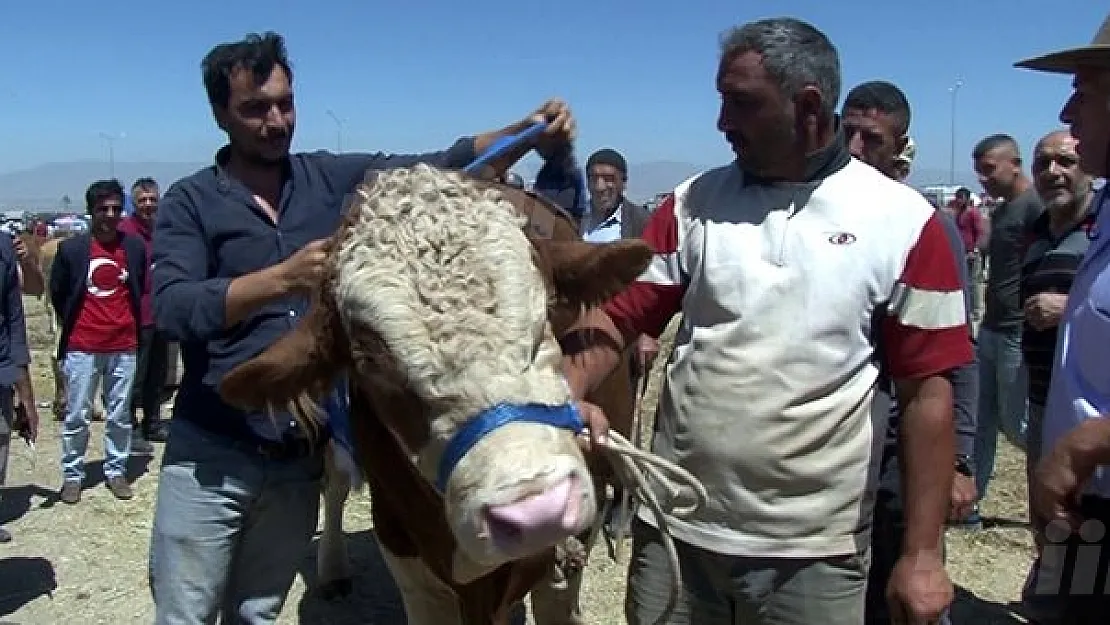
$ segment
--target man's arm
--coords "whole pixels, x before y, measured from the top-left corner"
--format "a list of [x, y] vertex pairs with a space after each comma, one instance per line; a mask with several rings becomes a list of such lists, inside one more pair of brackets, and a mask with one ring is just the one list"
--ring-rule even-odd
[[535, 192], [557, 204], [578, 220], [586, 211], [585, 182], [581, 168], [577, 165], [572, 147], [569, 145], [553, 154], [546, 160], [536, 176], [534, 188]]
[[1063, 438], [1062, 443], [1075, 464], [1073, 466], [1082, 484], [1094, 471], [1099, 465], [1110, 465], [1110, 414], [1094, 419], [1088, 419]]
[[903, 557], [927, 552], [938, 553], [941, 534], [949, 507], [955, 454], [951, 384], [945, 376], [952, 370], [973, 361], [973, 352], [967, 326], [967, 315], [956, 262], [939, 216], [934, 213], [923, 228], [907, 259], [883, 326], [889, 368], [896, 383], [899, 402], [903, 407], [900, 435], [901, 462], [906, 522]]
[[153, 253], [153, 307], [157, 327], [179, 341], [205, 341], [214, 338], [228, 326], [242, 319], [250, 311], [266, 302], [281, 297], [281, 291], [271, 268], [233, 279], [209, 276], [208, 268], [210, 256], [209, 246], [187, 192], [180, 184], [174, 184], [160, 201], [155, 223]]
[[35, 296], [40, 296], [45, 290], [45, 280], [37, 258], [32, 257], [24, 242], [15, 237], [12, 243], [18, 260], [17, 271], [20, 286], [24, 294]]
[[340, 194], [348, 192], [361, 182], [369, 170], [378, 171], [395, 168], [409, 167], [421, 163], [447, 169], [461, 169], [473, 161], [477, 155], [475, 138], [465, 137], [457, 140], [447, 149], [433, 152], [409, 154], [365, 153], [354, 153], [338, 155], [325, 152], [318, 152], [312, 156], [320, 160], [322, 167], [332, 179]]
[[947, 378], [941, 375], [932, 375], [920, 380], [905, 379], [896, 381], [898, 400], [903, 409], [900, 433], [900, 446], [906, 527], [902, 554], [912, 554], [939, 549], [942, 532], [948, 513], [954, 468], [955, 446], [952, 419], [952, 387]]
[[155, 226], [153, 252], [153, 304], [156, 326], [178, 341], [206, 341], [241, 321], [264, 304], [280, 299], [295, 291], [307, 290], [322, 273], [325, 240], [309, 242], [284, 262], [234, 278], [209, 277], [209, 245], [187, 192], [180, 185], [173, 185], [160, 201]]
[[59, 244], [50, 274], [48, 287], [50, 292], [51, 305], [57, 318], [64, 320], [69, 294], [70, 271], [68, 259], [64, 244]]
[[986, 252], [990, 234], [986, 221], [981, 210], [973, 206], [972, 211], [972, 221], [975, 232], [975, 245], [974, 249], [981, 252]]
[[17, 368], [17, 377], [15, 383], [15, 390], [23, 405], [33, 407], [35, 402], [29, 371], [29, 366], [31, 359], [27, 337], [24, 311], [21, 292], [18, 281], [19, 267], [10, 238], [4, 237], [3, 246], [3, 255], [8, 262], [6, 263], [8, 274], [5, 283], [7, 287], [6, 300], [6, 318], [10, 340], [9, 353], [12, 363]]
[[618, 364], [626, 346], [642, 333], [658, 337], [670, 320], [680, 309], [686, 281], [678, 260], [681, 245], [679, 229], [678, 206], [672, 197], [664, 202], [652, 216], [645, 229], [643, 238], [655, 251], [651, 263], [639, 279], [600, 308], [586, 312], [563, 337], [564, 371], [574, 397], [581, 399], [603, 381]]
[[[971, 361], [949, 371], [948, 378], [952, 387], [956, 441], [956, 453], [961, 456], [971, 458], [974, 451], [974, 443], [977, 429], [978, 389], [978, 361], [974, 354]], [[970, 315], [973, 287], [965, 258], [967, 253], [957, 225], [953, 217], [938, 210], [935, 215], [941, 220], [957, 271], [964, 301], [965, 309], [969, 314], [964, 318], [970, 337], [972, 329]], [[982, 231], [980, 224], [978, 232]]]
[[500, 157], [488, 163], [487, 168], [495, 174], [502, 174], [532, 149], [536, 149], [548, 161], [573, 141], [575, 129], [574, 122], [566, 105], [560, 101], [552, 100], [545, 103], [526, 118], [498, 129], [459, 139], [449, 148], [442, 151], [417, 154], [387, 154], [383, 153], [335, 155], [320, 152], [318, 157], [334, 159], [326, 166], [343, 194], [362, 181], [367, 171], [412, 166], [420, 162], [447, 169], [461, 169], [468, 165], [501, 138], [520, 133], [541, 119], [548, 123], [548, 129], [533, 142], [527, 142], [508, 151]]
[[1110, 465], [1110, 414], [1105, 414], [1098, 418], [1088, 419], [1075, 427], [1062, 437], [1051, 450], [1047, 450], [1036, 469], [1030, 498], [1036, 515], [1044, 521], [1067, 519], [1076, 530], [1083, 521], [1076, 509], [1083, 488], [1097, 467], [1101, 465]]

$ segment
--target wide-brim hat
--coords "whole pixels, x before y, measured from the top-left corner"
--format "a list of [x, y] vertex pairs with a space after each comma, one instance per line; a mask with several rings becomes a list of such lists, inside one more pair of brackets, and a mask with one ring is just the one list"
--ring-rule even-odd
[[1110, 70], [1110, 16], [1108, 16], [1096, 33], [1090, 45], [1055, 52], [1040, 56], [1023, 60], [1015, 63], [1016, 67], [1054, 73], [1073, 74], [1081, 68], [1092, 68]]

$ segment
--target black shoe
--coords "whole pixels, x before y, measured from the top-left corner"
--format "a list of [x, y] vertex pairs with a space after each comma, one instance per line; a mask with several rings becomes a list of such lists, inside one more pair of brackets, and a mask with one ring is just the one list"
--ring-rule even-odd
[[142, 429], [143, 436], [147, 441], [165, 443], [168, 437], [168, 426], [167, 422], [161, 419], [156, 419], [144, 422]]
[[70, 481], [66, 480], [63, 485], [60, 492], [60, 499], [63, 503], [70, 504], [75, 504], [79, 502], [81, 498], [82, 484], [77, 481]]
[[148, 456], [153, 455], [155, 451], [153, 446], [142, 436], [136, 433], [132, 436], [131, 447], [131, 455]]

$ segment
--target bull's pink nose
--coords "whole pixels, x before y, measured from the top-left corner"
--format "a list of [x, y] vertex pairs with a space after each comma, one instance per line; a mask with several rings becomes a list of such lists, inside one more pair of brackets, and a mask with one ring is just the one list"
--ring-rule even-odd
[[498, 544], [510, 546], [524, 542], [531, 543], [548, 541], [553, 542], [576, 531], [579, 511], [579, 506], [574, 491], [576, 478], [570, 477], [554, 485], [541, 493], [523, 499], [514, 503], [488, 507], [486, 511], [487, 521], [491, 535]]

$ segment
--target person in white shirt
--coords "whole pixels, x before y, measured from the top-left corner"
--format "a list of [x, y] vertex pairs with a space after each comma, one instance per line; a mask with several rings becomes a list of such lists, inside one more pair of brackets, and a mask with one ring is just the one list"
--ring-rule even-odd
[[[601, 308], [589, 312], [564, 340], [566, 376], [575, 396], [581, 397], [615, 367], [624, 347], [644, 332], [657, 337], [675, 313], [683, 315], [674, 351], [666, 365], [652, 451], [695, 474], [708, 489], [709, 503], [688, 517], [666, 515], [669, 532], [675, 539], [684, 579], [680, 602], [670, 624], [857, 625], [863, 621], [873, 503], [885, 419], [872, 419], [871, 407], [881, 369], [895, 380], [900, 406], [907, 524], [900, 557], [891, 574], [888, 593], [895, 622], [935, 622], [954, 596], [941, 559], [941, 539], [953, 475], [952, 389], [946, 374], [973, 359], [959, 274], [942, 224], [934, 209], [917, 191], [850, 157], [835, 111], [841, 87], [838, 53], [825, 35], [810, 25], [790, 17], [748, 23], [727, 33], [716, 78], [722, 106], [717, 125], [736, 153], [736, 161], [685, 180], [653, 213], [642, 237], [656, 250], [651, 265], [636, 282]], [[672, 577], [655, 519], [641, 510], [635, 527], [625, 615], [632, 624], [654, 622], [666, 602]], [[881, 362], [874, 346], [881, 335], [884, 346]], [[595, 415], [590, 430], [605, 430]]]

